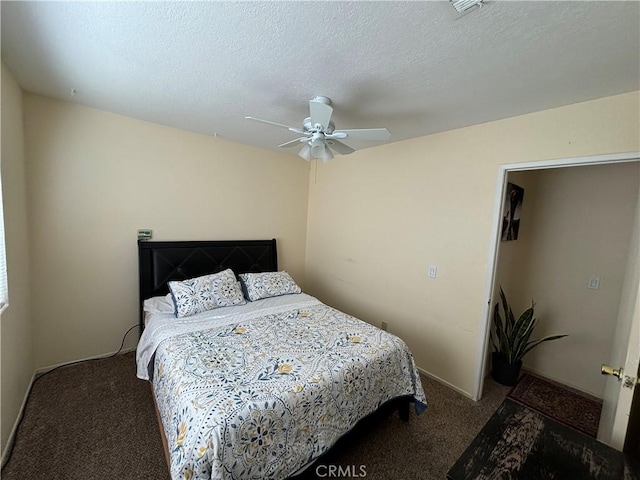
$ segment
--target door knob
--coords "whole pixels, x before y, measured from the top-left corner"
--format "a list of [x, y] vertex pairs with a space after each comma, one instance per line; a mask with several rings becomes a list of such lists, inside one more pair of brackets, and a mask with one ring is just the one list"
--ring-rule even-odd
[[612, 375], [618, 378], [619, 379], [621, 379], [623, 370], [622, 368], [614, 369], [613, 367], [603, 364], [601, 366], [601, 374], [606, 375]]

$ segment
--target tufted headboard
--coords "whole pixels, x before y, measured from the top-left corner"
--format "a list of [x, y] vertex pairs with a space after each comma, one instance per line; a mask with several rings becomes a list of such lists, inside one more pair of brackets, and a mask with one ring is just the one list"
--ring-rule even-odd
[[251, 272], [278, 271], [277, 260], [276, 239], [269, 240], [209, 241], [138, 241], [139, 265], [140, 331], [144, 328], [142, 307], [144, 300], [156, 296], [166, 295], [169, 291], [167, 282], [174, 280], [183, 280], [221, 271], [230, 268], [237, 274]]

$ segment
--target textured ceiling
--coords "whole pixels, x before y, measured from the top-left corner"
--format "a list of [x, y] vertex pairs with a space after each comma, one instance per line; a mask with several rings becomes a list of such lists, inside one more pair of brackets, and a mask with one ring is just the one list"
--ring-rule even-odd
[[[357, 149], [640, 89], [640, 2], [540, 2], [492, 1], [465, 14], [457, 14], [449, 2], [1, 2], [2, 23], [2, 58], [25, 90], [195, 132], [218, 136], [236, 142], [277, 150], [277, 145], [297, 137], [285, 129], [244, 120], [249, 115], [297, 127], [308, 114], [308, 100], [317, 94], [332, 98], [336, 128], [388, 127], [392, 135], [388, 142], [344, 141]], [[296, 155], [297, 148], [281, 150]]]

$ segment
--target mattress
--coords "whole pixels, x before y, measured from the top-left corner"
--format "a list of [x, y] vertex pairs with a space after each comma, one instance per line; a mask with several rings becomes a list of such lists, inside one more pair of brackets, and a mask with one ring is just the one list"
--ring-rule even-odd
[[151, 382], [167, 441], [172, 479], [240, 479], [287, 478], [318, 458], [361, 419], [378, 409], [383, 403], [400, 396], [413, 396], [418, 415], [427, 408], [426, 398], [410, 350], [400, 338], [326, 305], [306, 294], [295, 294], [261, 300], [234, 307], [225, 307], [178, 320], [171, 312], [147, 312], [145, 329], [139, 343], [137, 357], [138, 376]]

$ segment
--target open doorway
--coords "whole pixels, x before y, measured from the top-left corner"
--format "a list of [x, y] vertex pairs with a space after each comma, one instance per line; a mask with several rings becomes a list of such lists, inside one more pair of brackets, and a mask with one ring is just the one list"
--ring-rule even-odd
[[[489, 283], [486, 332], [490, 326], [491, 312], [499, 285], [504, 288], [515, 310], [529, 307], [532, 299], [536, 301], [536, 315], [542, 319], [534, 337], [555, 333], [569, 333], [569, 338], [542, 345], [524, 358], [524, 367], [531, 371], [602, 399], [605, 382], [599, 371], [600, 364], [608, 361], [617, 319], [617, 312], [628, 259], [631, 225], [640, 189], [638, 153], [627, 154], [504, 166], [500, 173], [501, 190], [497, 195], [495, 220], [496, 237], [493, 249], [495, 260]], [[501, 241], [503, 198], [509, 182], [523, 189], [524, 195], [520, 216], [519, 235], [516, 241]], [[481, 395], [484, 378], [490, 367], [486, 361], [490, 349], [484, 341], [480, 349], [482, 366], [478, 381], [478, 399]]]
[[516, 314], [522, 312], [535, 301], [535, 312], [540, 321], [533, 338], [555, 334], [570, 334], [567, 338], [542, 344], [526, 355], [522, 361], [526, 370], [602, 399], [606, 380], [600, 373], [600, 365], [609, 361], [626, 267], [639, 184], [639, 162], [584, 166], [528, 171], [508, 172], [507, 181], [524, 189], [525, 195], [521, 214], [518, 240], [500, 242], [497, 263], [495, 285], [503, 288]]

